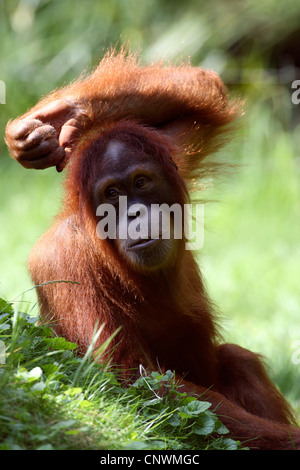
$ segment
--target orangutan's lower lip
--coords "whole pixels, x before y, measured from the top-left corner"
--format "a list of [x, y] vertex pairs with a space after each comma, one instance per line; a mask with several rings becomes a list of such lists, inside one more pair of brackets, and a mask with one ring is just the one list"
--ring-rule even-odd
[[129, 245], [129, 249], [144, 248], [145, 248], [159, 241], [159, 238], [154, 238], [152, 239], [139, 239], [135, 240]]

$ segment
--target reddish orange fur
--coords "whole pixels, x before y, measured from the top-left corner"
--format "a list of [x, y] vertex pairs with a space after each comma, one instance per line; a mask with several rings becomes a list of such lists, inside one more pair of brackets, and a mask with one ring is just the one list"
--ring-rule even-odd
[[[111, 343], [113, 362], [122, 366], [125, 371], [141, 364], [149, 368], [156, 368], [158, 362], [162, 368], [175, 370], [182, 383], [182, 390], [205, 395], [217, 409], [221, 418], [230, 430], [231, 436], [246, 441], [249, 447], [264, 449], [292, 449], [291, 437], [296, 447], [300, 447], [300, 430], [289, 425], [294, 421], [289, 406], [270, 381], [258, 356], [235, 345], [220, 345], [215, 311], [206, 293], [197, 263], [192, 253], [183, 249], [179, 250], [175, 265], [170, 269], [152, 276], [137, 274], [121, 260], [106, 240], [100, 240], [95, 236], [96, 218], [92, 211], [89, 192], [98, 174], [98, 163], [106, 143], [112, 139], [122, 140], [133, 150], [133, 138], [148, 151], [149, 158], [159, 159], [162, 171], [169, 165], [168, 178], [177, 189], [180, 204], [187, 201], [185, 186], [211, 168], [205, 158], [221, 145], [228, 126], [236, 118], [238, 106], [228, 102], [226, 89], [215, 73], [184, 65], [175, 67], [154, 64], [143, 68], [134, 56], [108, 54], [91, 75], [49, 95], [18, 120], [23, 119], [52, 101], [66, 98], [76, 102], [85, 115], [81, 138], [74, 142], [66, 182], [66, 195], [62, 211], [53, 227], [44, 235], [31, 252], [29, 267], [35, 285], [54, 280], [76, 281], [80, 284], [55, 283], [37, 288], [42, 318], [53, 318], [56, 332], [77, 343], [83, 352], [91, 341], [96, 323], [106, 325], [97, 344], [106, 340], [122, 325], [122, 330]], [[6, 141], [10, 147], [14, 141], [9, 123], [7, 131]], [[167, 158], [170, 154], [178, 167], [178, 173]], [[58, 121], [54, 124], [59, 133], [63, 122]]]

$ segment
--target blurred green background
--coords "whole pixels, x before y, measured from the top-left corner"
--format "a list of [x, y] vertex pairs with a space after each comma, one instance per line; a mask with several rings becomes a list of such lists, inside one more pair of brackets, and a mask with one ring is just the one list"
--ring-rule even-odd
[[297, 352], [293, 341], [300, 340], [300, 157], [299, 145], [300, 125], [300, 106], [292, 103], [291, 83], [300, 76], [300, 2], [293, 0], [282, 2], [275, 0], [209, 0], [103, 0], [99, 1], [59, 0], [0, 0], [0, 78], [6, 85], [6, 103], [0, 104], [1, 139], [0, 144], [0, 296], [12, 300], [25, 299], [31, 308], [35, 301], [34, 291], [23, 293], [32, 287], [26, 272], [26, 258], [33, 244], [49, 225], [60, 204], [62, 175], [51, 169], [43, 171], [27, 171], [10, 159], [3, 138], [6, 121], [23, 113], [45, 94], [77, 77], [83, 69], [95, 66], [107, 48], [113, 44], [127, 42], [147, 62], [164, 57], [173, 61], [189, 58], [192, 64], [214, 69], [220, 74], [233, 96], [237, 95], [246, 99], [244, 122], [234, 140], [221, 154], [222, 158], [238, 164], [239, 168], [207, 189], [207, 199], [214, 199], [205, 206], [205, 244], [198, 256], [208, 288], [223, 316], [224, 338], [266, 355], [272, 370], [272, 377], [291, 401], [300, 409], [300, 364], [292, 362], [292, 354]]

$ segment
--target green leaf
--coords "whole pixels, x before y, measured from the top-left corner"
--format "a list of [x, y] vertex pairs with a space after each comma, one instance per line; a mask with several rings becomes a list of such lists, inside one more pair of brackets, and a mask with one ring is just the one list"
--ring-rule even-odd
[[216, 432], [219, 434], [223, 434], [221, 435], [229, 433], [229, 431], [226, 427], [221, 421], [217, 421], [216, 426]]
[[214, 447], [217, 450], [221, 449], [222, 450], [237, 450], [238, 448], [238, 443], [235, 441], [229, 438], [221, 438], [220, 440], [216, 441], [215, 440]]
[[180, 407], [178, 411], [187, 415], [188, 416], [193, 417], [191, 416], [196, 416], [206, 411], [212, 405], [208, 402], [207, 402], [195, 400], [184, 406]]
[[200, 435], [210, 435], [215, 429], [215, 424], [217, 420], [216, 416], [212, 414], [205, 413], [199, 417], [198, 417], [196, 422], [193, 426], [192, 429], [195, 434]]
[[50, 376], [59, 371], [59, 365], [58, 365], [54, 363], [50, 364], [47, 364], [43, 365], [43, 370], [46, 376]]
[[64, 338], [60, 337], [56, 337], [52, 338], [47, 338], [46, 337], [45, 342], [49, 342], [51, 344], [51, 348], [55, 350], [73, 350], [77, 348], [77, 344], [68, 341]]
[[16, 375], [16, 377], [26, 383], [29, 383], [35, 381], [41, 377], [43, 372], [42, 373], [42, 369], [40, 367], [36, 367], [32, 369], [32, 370], [28, 372], [26, 369], [21, 367], [18, 371]]
[[41, 392], [45, 390], [46, 388], [46, 384], [43, 382], [37, 382], [39, 383], [35, 383], [31, 388], [31, 391], [34, 392]]
[[0, 299], [0, 313], [8, 313], [12, 315], [14, 311], [13, 308], [13, 304], [12, 304], [1, 298]]
[[74, 396], [72, 397], [80, 395], [82, 392], [82, 388], [80, 387], [73, 387], [68, 389], [63, 393], [68, 396]]
[[30, 370], [30, 373], [29, 371], [28, 375], [30, 379], [35, 379], [35, 380], [41, 377], [43, 373], [41, 368], [37, 366], [37, 367], [34, 368]]
[[238, 448], [238, 443], [232, 439], [231, 439], [227, 438], [229, 439], [224, 439], [225, 443], [225, 449], [228, 450], [237, 450]]
[[180, 426], [182, 421], [178, 413], [173, 413], [169, 419], [168, 422], [171, 426], [176, 427]]
[[82, 409], [91, 409], [93, 408], [93, 404], [89, 401], [87, 400], [84, 400], [80, 401], [80, 402], [78, 406]]

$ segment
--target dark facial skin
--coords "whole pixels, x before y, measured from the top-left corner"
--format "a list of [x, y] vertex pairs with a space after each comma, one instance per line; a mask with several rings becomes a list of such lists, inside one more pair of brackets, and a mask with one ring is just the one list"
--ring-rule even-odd
[[[100, 204], [109, 204], [114, 207], [116, 214], [116, 238], [112, 240], [121, 256], [125, 258], [135, 270], [141, 272], [156, 271], [170, 265], [175, 255], [179, 240], [173, 238], [173, 224], [172, 213], [170, 220], [170, 234], [166, 239], [162, 233], [161, 222], [151, 229], [151, 220], [154, 216], [155, 208], [150, 206], [154, 204], [160, 205], [165, 204], [171, 206], [177, 202], [174, 189], [168, 181], [160, 166], [143, 153], [137, 155], [137, 151], [118, 141], [111, 141], [108, 145], [101, 164], [101, 176], [96, 182], [93, 197], [96, 209]], [[136, 217], [140, 219], [145, 214], [144, 223], [148, 233], [140, 232], [139, 236], [130, 237], [130, 232], [125, 239], [119, 237], [121, 228], [128, 229], [138, 223]], [[119, 196], [126, 196], [128, 212], [122, 212], [122, 207], [119, 201]], [[130, 209], [134, 203], [136, 208]]]

